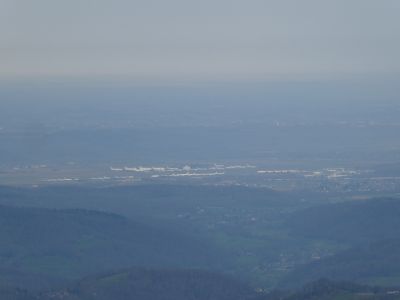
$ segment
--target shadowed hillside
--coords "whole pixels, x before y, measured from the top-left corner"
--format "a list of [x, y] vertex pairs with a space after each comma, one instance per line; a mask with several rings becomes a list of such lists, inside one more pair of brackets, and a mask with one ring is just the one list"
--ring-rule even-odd
[[78, 283], [74, 286], [68, 289], [51, 292], [41, 295], [42, 299], [83, 300], [107, 300], [111, 299], [116, 300], [144, 299], [153, 300], [243, 300], [248, 299], [256, 294], [252, 290], [245, 285], [231, 278], [220, 275], [202, 271], [188, 270], [161, 270], [139, 269], [135, 268], [109, 274], [86, 278]]
[[400, 200], [396, 199], [376, 199], [360, 201], [354, 201], [313, 207], [292, 215], [288, 222], [288, 224], [294, 234], [312, 238], [328, 239], [337, 240], [349, 243], [369, 242], [380, 239], [396, 238], [400, 237]]
[[3, 284], [8, 283], [19, 286], [31, 288], [37, 288], [44, 287], [98, 272], [129, 266], [198, 267], [205, 267], [209, 264], [216, 263], [215, 256], [209, 255], [211, 247], [194, 239], [162, 229], [141, 224], [113, 214], [81, 210], [55, 210], [32, 208], [20, 208], [0, 206], [0, 278]]

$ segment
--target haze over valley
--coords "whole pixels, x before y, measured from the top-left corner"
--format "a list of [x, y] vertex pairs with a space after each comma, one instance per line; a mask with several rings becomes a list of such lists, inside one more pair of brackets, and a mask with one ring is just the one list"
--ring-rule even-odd
[[0, 300], [400, 300], [400, 69], [399, 0], [394, 0], [262, 0], [242, 1], [236, 0], [170, 1], [150, 0], [68, 0], [0, 0]]

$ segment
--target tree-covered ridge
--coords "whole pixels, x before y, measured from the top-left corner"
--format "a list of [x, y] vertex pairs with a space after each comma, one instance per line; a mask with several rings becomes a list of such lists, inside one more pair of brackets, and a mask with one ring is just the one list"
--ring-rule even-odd
[[212, 247], [200, 241], [193, 237], [189, 237], [164, 229], [142, 224], [114, 214], [81, 210], [62, 210], [35, 208], [20, 208], [4, 206], [0, 206], [0, 278], [2, 282], [26, 288], [39, 288], [48, 287], [87, 275], [127, 266], [188, 267], [203, 267], [216, 261], [216, 253], [210, 254]]
[[291, 229], [293, 234], [304, 236], [309, 238], [322, 239], [331, 239], [353, 244], [356, 243], [369, 242], [382, 239], [391, 239], [400, 237], [400, 199], [383, 198], [381, 199], [374, 199], [354, 201], [316, 206], [307, 209], [301, 212], [297, 212], [288, 218], [288, 225]]
[[298, 268], [287, 276], [282, 282], [281, 287], [287, 287], [299, 286], [305, 283], [310, 282], [322, 277], [334, 280], [344, 280], [371, 283], [378, 283], [384, 285], [398, 285], [400, 281], [400, 239], [394, 240], [381, 240], [377, 242], [366, 245], [358, 246], [329, 257], [305, 265]]
[[232, 278], [226, 276], [199, 270], [132, 268], [85, 278], [66, 288], [55, 289], [38, 293], [34, 293], [16, 288], [6, 288], [0, 289], [0, 296], [2, 300], [49, 300], [53, 299], [64, 300], [129, 300], [133, 299], [144, 300], [400, 300], [400, 292], [399, 288], [385, 288], [356, 284], [344, 281], [333, 281], [321, 279], [306, 285], [296, 290], [274, 291], [268, 293], [255, 291], [244, 284]]
[[264, 296], [260, 296], [257, 300], [367, 300], [396, 300], [400, 299], [400, 290], [396, 288], [385, 288], [362, 285], [344, 281], [332, 281], [325, 279], [322, 279], [315, 281], [308, 284], [295, 291], [276, 291]]
[[382, 198], [377, 199], [354, 201], [318, 206], [294, 213], [287, 222], [292, 234], [315, 240], [322, 239], [336, 241], [346, 244], [347, 249], [313, 261], [304, 265], [299, 266], [281, 281], [281, 287], [289, 287], [298, 286], [322, 278], [328, 278], [334, 280], [345, 280], [383, 285], [397, 285], [400, 277], [400, 201], [396, 199]]
[[69, 288], [45, 293], [41, 294], [42, 299], [79, 300], [107, 300], [111, 299], [116, 300], [144, 299], [159, 300], [244, 300], [254, 296], [255, 292], [246, 285], [232, 278], [205, 271], [195, 270], [183, 270], [165, 269], [159, 270], [138, 268], [134, 268], [86, 278]]

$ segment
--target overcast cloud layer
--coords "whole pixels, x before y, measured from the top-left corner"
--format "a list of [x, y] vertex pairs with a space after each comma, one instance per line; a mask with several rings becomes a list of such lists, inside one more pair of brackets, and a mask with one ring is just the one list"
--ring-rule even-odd
[[342, 74], [365, 74], [396, 73], [400, 71], [400, 17], [400, 0], [247, 0], [204, 0], [200, 1], [178, 0], [0, 0], [0, 76], [4, 78], [58, 75], [94, 77], [108, 75], [126, 76], [136, 78], [156, 78], [229, 79], [282, 77], [335, 76]]

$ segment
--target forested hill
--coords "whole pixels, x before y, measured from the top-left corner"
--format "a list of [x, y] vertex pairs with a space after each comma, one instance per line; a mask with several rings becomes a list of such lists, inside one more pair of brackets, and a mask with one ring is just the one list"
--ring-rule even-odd
[[194, 238], [181, 235], [171, 231], [139, 223], [114, 214], [82, 210], [59, 210], [35, 208], [20, 208], [4, 206], [0, 206], [0, 279], [2, 284], [35, 289], [44, 288], [92, 274], [120, 268], [135, 266], [180, 267], [204, 267], [208, 264], [217, 264], [217, 252], [210, 246]]
[[396, 288], [384, 288], [355, 284], [350, 282], [334, 281], [323, 279], [310, 283], [297, 290], [287, 291], [273, 291], [269, 293], [254, 291], [243, 284], [229, 277], [199, 270], [182, 270], [166, 269], [162, 270], [138, 268], [134, 268], [86, 278], [67, 288], [38, 293], [30, 293], [24, 290], [9, 288], [0, 290], [0, 296], [2, 300], [108, 300], [130, 300], [134, 299], [143, 300], [400, 300], [400, 291]]
[[310, 238], [338, 240], [349, 243], [369, 242], [381, 239], [400, 238], [400, 199], [383, 198], [381, 199], [375, 199], [345, 202], [341, 203], [324, 205], [312, 207], [307, 209], [302, 212], [297, 212], [289, 218], [288, 224], [291, 229], [293, 234], [304, 236]]
[[400, 281], [400, 238], [393, 240], [382, 240], [368, 245], [358, 246], [323, 259], [305, 265], [298, 268], [285, 277], [281, 284], [282, 287], [295, 287], [316, 280], [321, 277], [336, 280], [344, 280], [360, 282], [377, 283], [384, 285], [398, 285]]
[[93, 277], [86, 278], [70, 288], [41, 294], [41, 299], [46, 300], [54, 299], [67, 300], [129, 300], [134, 299], [147, 300], [243, 300], [253, 298], [256, 293], [247, 286], [229, 277], [224, 276], [204, 271], [192, 270], [156, 270], [136, 268], [121, 271]]
[[325, 240], [338, 241], [346, 245], [347, 249], [302, 265], [298, 266], [281, 280], [280, 286], [285, 288], [292, 287], [297, 287], [320, 278], [328, 278], [334, 280], [343, 280], [382, 285], [399, 285], [400, 276], [400, 201], [396, 199], [387, 199], [383, 198], [324, 205], [310, 208], [293, 214], [288, 222], [291, 234], [317, 240]]
[[332, 281], [325, 279], [321, 279], [314, 282], [310, 283], [295, 291], [288, 291], [284, 292], [280, 291], [276, 291], [264, 296], [260, 296], [257, 300], [400, 300], [400, 291], [396, 288], [383, 288], [357, 284], [351, 282], [341, 281]]

